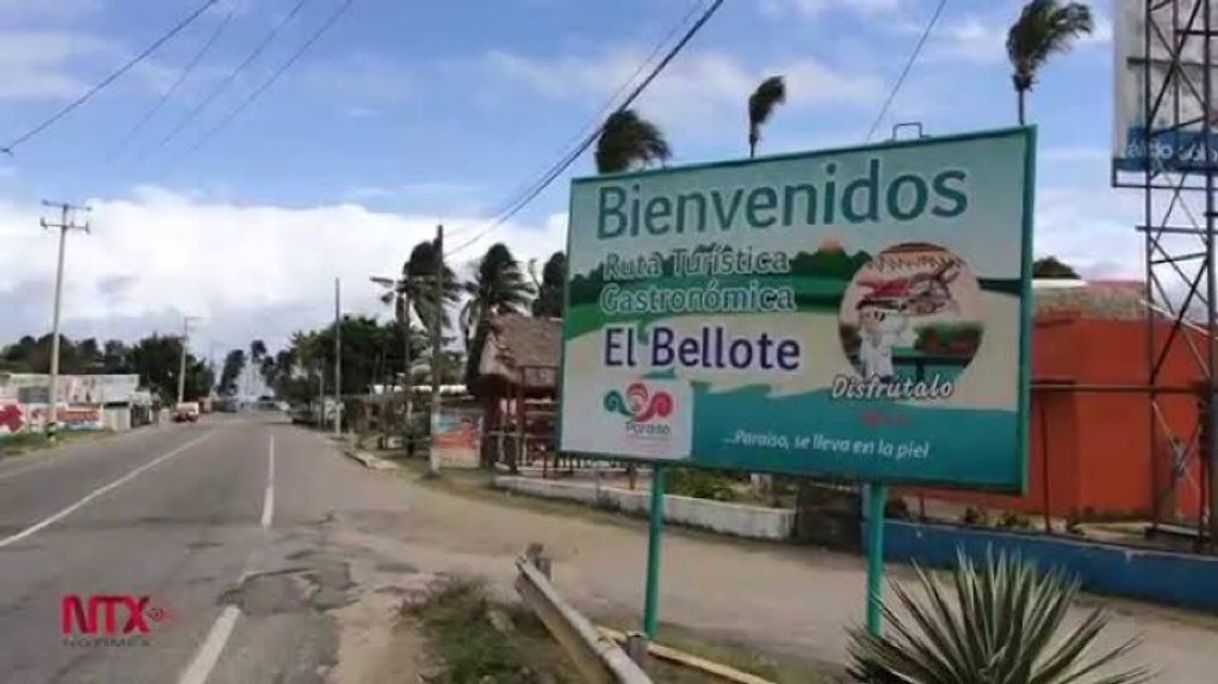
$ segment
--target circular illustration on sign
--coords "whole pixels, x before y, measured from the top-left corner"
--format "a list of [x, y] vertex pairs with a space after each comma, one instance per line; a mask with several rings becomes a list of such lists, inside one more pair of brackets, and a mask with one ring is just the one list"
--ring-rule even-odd
[[892, 383], [914, 382], [935, 385], [954, 385], [956, 377], [968, 366], [979, 349], [984, 331], [980, 318], [980, 288], [972, 269], [957, 255], [937, 245], [911, 242], [894, 245], [882, 251], [857, 271], [843, 296], [839, 319], [839, 332], [843, 350], [863, 379]]

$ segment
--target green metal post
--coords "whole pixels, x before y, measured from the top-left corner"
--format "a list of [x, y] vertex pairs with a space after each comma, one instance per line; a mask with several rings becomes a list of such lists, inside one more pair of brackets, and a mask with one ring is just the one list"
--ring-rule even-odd
[[663, 515], [665, 484], [665, 467], [657, 462], [653, 465], [649, 517], [649, 531], [644, 613], [644, 632], [648, 639], [654, 641], [656, 637], [658, 618], [657, 612], [659, 573], [663, 524]]
[[882, 631], [882, 616], [881, 607], [884, 577], [883, 546], [884, 515], [887, 496], [887, 486], [881, 483], [873, 482], [867, 484], [867, 546], [868, 560], [866, 622], [868, 632], [878, 637]]

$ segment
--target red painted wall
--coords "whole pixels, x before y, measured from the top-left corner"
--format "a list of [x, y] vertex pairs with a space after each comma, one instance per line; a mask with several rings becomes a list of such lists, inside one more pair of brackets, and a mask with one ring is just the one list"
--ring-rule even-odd
[[[1112, 518], [1149, 518], [1155, 489], [1164, 493], [1163, 518], [1195, 519], [1199, 512], [1201, 473], [1195, 452], [1188, 458], [1184, 476], [1174, 490], [1170, 489], [1171, 447], [1163, 429], [1159, 429], [1152, 469], [1150, 437], [1150, 401], [1147, 393], [1033, 389], [1031, 405], [1027, 492], [1022, 496], [917, 488], [902, 490], [931, 498], [979, 506], [1040, 514], [1047, 502], [1053, 517]], [[1035, 320], [1032, 343], [1033, 384], [1046, 382], [1101, 385], [1144, 384], [1148, 376], [1146, 321], [1099, 320], [1085, 319], [1075, 314], [1051, 314]], [[1161, 396], [1161, 423], [1186, 440], [1196, 426], [1197, 406], [1192, 395]], [[1163, 384], [1190, 386], [1200, 377], [1187, 344], [1179, 338], [1165, 359]], [[1171, 326], [1165, 321], [1155, 329], [1156, 347], [1161, 351]], [[1199, 351], [1204, 351], [1204, 337], [1190, 333]]]

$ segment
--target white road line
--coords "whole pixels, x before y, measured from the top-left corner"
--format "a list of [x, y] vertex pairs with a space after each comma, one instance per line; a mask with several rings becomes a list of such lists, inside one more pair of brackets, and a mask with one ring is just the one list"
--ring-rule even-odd
[[229, 604], [224, 608], [212, 626], [206, 638], [200, 646], [190, 664], [182, 673], [178, 680], [179, 684], [205, 684], [217, 662], [221, 653], [235, 626], [237, 620], [240, 615], [240, 610], [237, 606]]
[[274, 507], [274, 483], [275, 461], [275, 449], [274, 434], [270, 436], [268, 451], [267, 482], [265, 489], [264, 503], [262, 512], [261, 521], [262, 527], [267, 528], [271, 527]]
[[0, 539], [0, 549], [22, 540], [66, 517], [95, 499], [133, 479], [147, 470], [163, 462], [180, 454], [210, 437], [213, 433], [209, 432], [134, 469], [123, 476], [91, 492], [73, 504], [29, 527], [13, 535]]
[[[179, 684], [205, 684], [217, 663], [234, 629], [241, 612], [238, 606], [230, 604], [224, 608], [213, 624], [207, 636], [196, 652], [190, 664], [182, 673], [178, 680]], [[274, 504], [275, 443], [273, 434], [269, 437], [267, 465], [267, 481], [261, 518], [261, 526], [267, 529], [271, 526]], [[254, 553], [246, 559], [244, 570], [238, 580], [238, 585], [243, 584], [252, 572]]]

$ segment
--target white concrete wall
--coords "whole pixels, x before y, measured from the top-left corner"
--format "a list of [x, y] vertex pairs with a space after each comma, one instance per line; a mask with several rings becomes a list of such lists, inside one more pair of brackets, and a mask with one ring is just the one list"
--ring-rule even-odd
[[123, 406], [124, 407], [108, 408], [103, 409], [102, 415], [103, 429], [106, 429], [118, 432], [123, 432], [131, 429], [131, 411], [129, 407]]
[[[746, 538], [784, 540], [793, 536], [795, 511], [716, 501], [675, 495], [665, 495], [664, 520]], [[650, 492], [643, 490], [630, 490], [611, 487], [600, 487], [593, 483], [535, 479], [515, 476], [496, 476], [493, 481], [496, 487], [520, 493], [541, 497], [576, 501], [581, 503], [633, 513], [647, 514], [650, 504]]]

